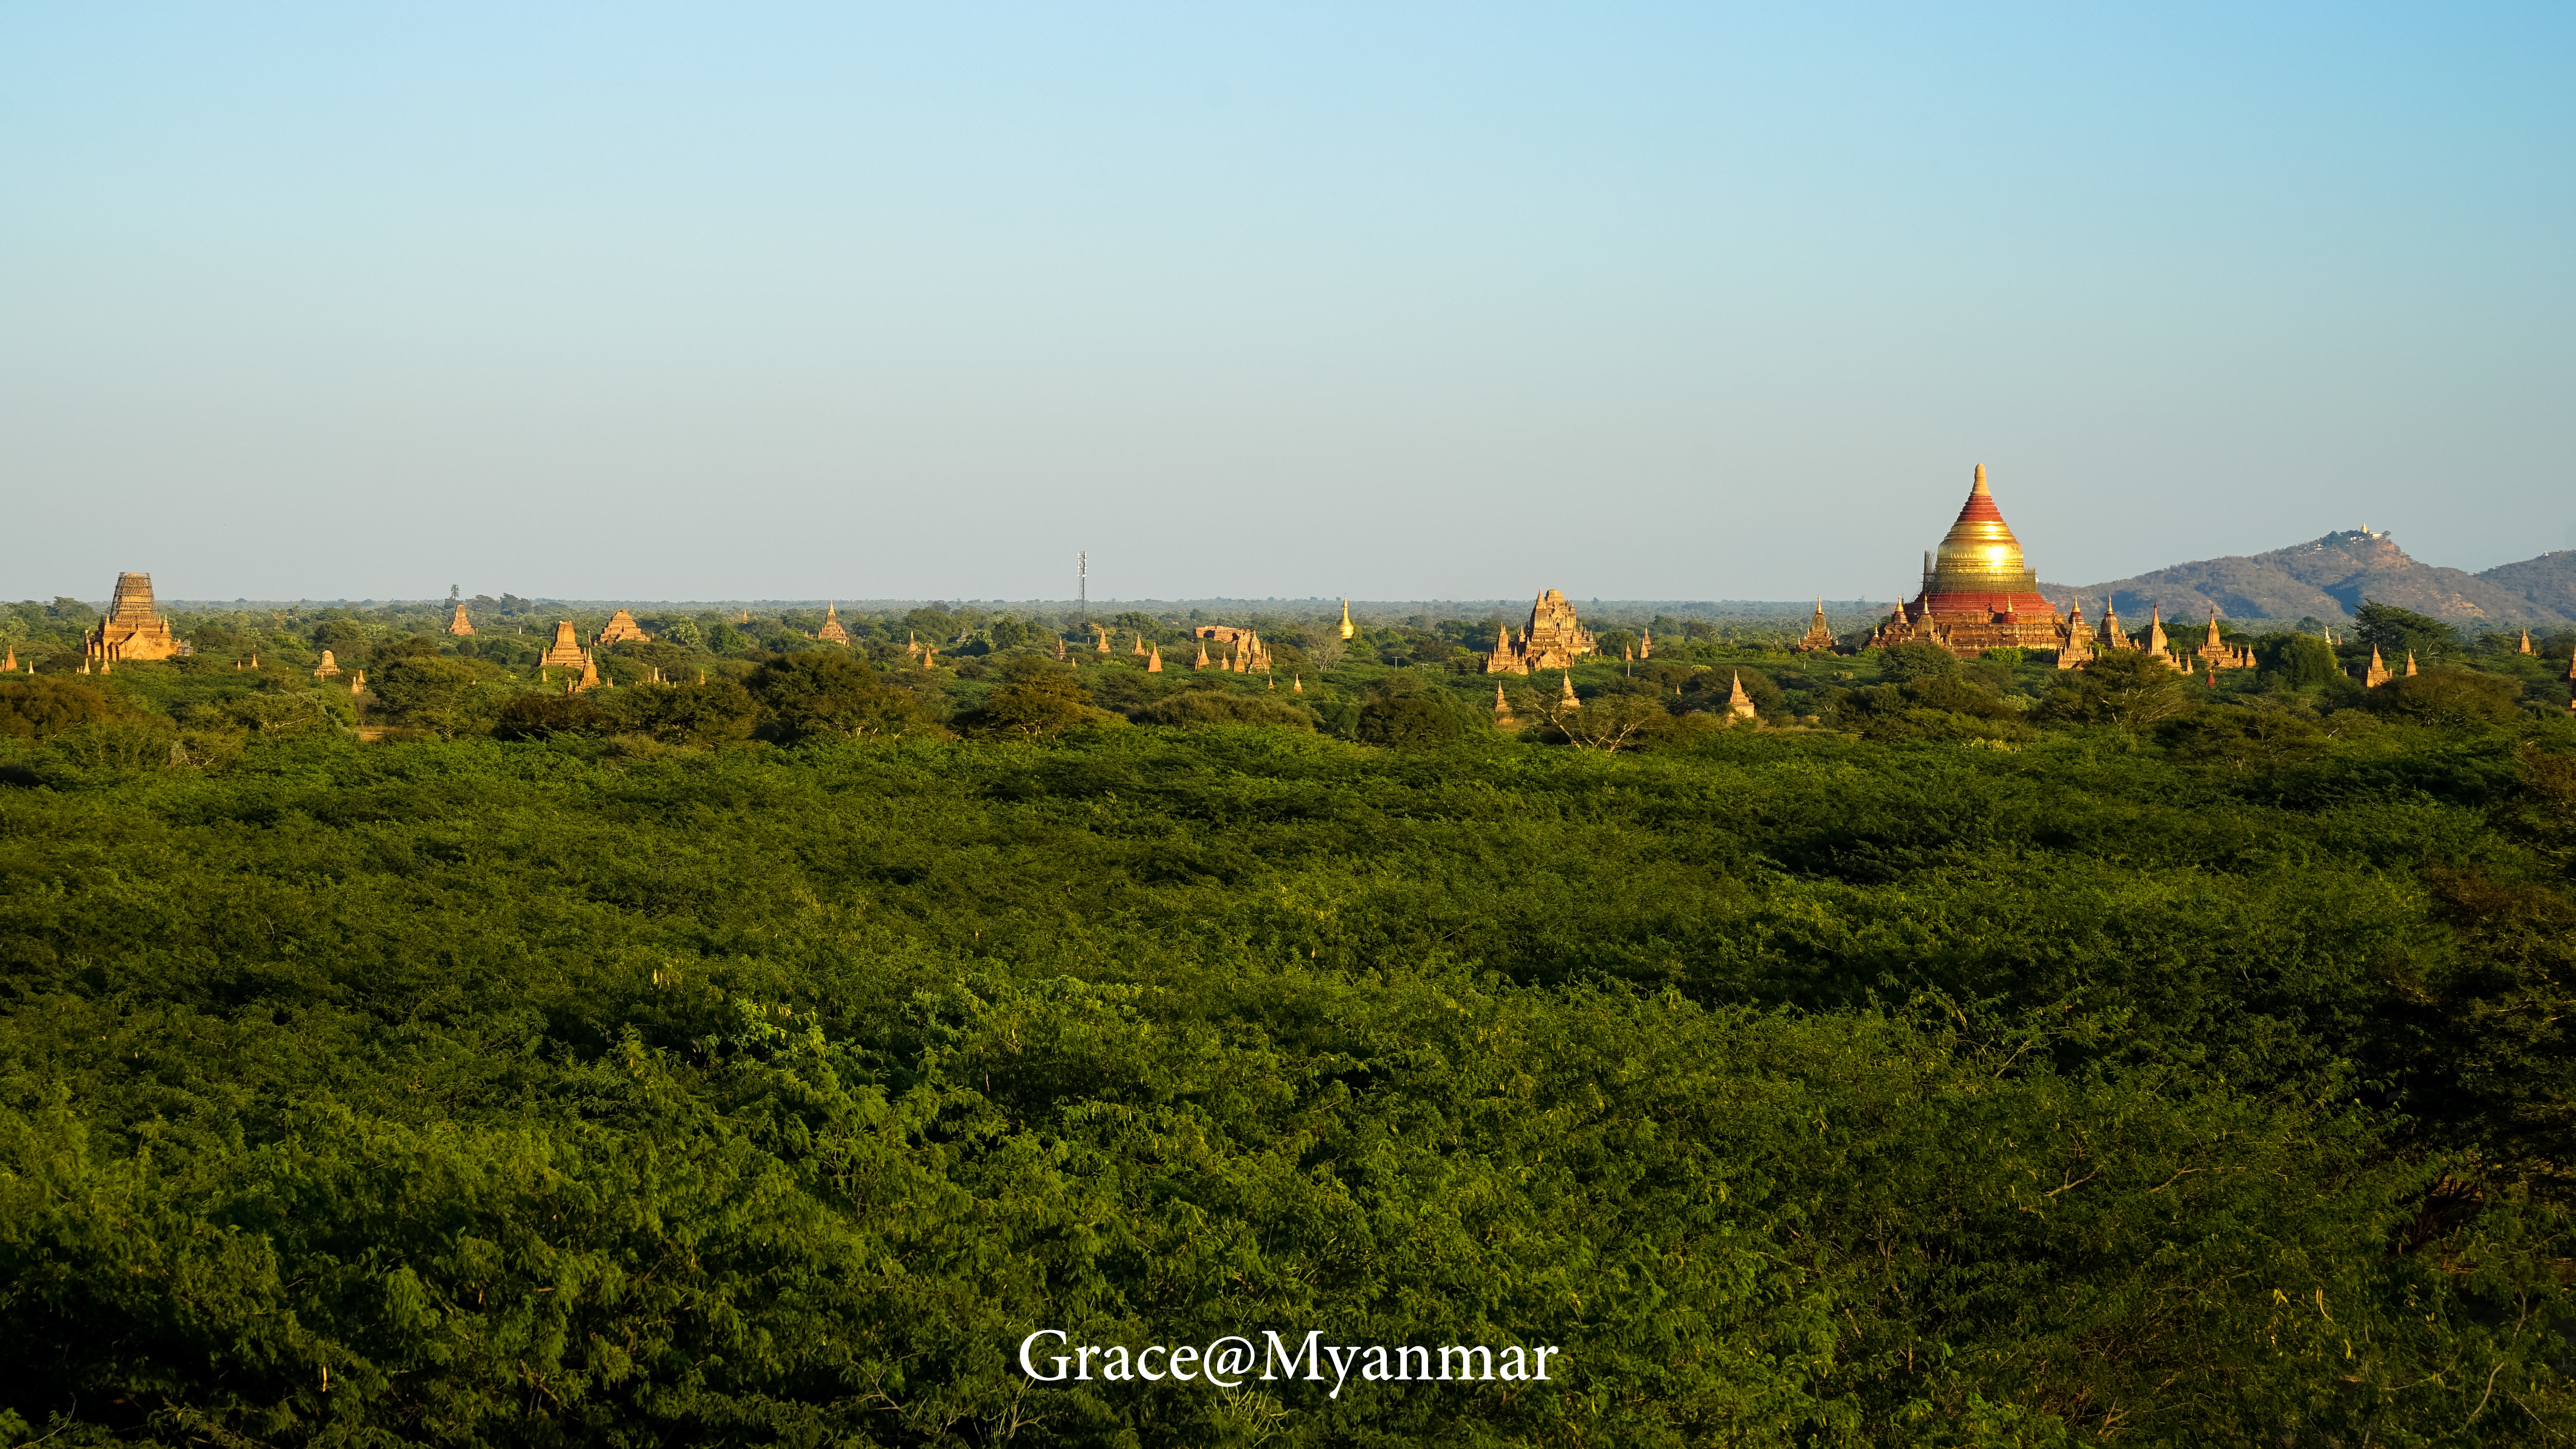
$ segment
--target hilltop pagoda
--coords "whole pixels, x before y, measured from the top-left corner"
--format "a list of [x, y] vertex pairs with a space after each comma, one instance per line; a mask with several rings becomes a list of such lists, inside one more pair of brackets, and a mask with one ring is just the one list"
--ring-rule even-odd
[[1920, 593], [1874, 632], [1868, 644], [1879, 647], [1908, 642], [1933, 643], [1963, 657], [1974, 657], [1986, 649], [2002, 647], [2057, 649], [2067, 642], [2066, 631], [2049, 602], [2037, 591], [2036, 576], [1990, 494], [1984, 465], [1977, 466], [1970, 496], [1936, 552], [1927, 554]]
[[149, 574], [129, 572], [119, 574], [108, 613], [84, 639], [84, 663], [95, 661], [103, 665], [112, 662], [166, 660], [190, 652], [157, 613]]
[[1549, 589], [1535, 599], [1529, 624], [1515, 638], [1506, 626], [1499, 625], [1495, 646], [1486, 659], [1482, 671], [1488, 674], [1509, 673], [1526, 675], [1541, 669], [1568, 669], [1576, 658], [1596, 652], [1594, 637], [1580, 626], [1575, 610], [1560, 590]]

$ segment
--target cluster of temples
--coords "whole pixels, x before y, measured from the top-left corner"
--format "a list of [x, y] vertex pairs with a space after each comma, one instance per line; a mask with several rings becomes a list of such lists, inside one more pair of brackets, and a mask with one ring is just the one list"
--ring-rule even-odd
[[[1254, 629], [1228, 626], [1200, 626], [1192, 631], [1198, 643], [1197, 657], [1192, 666], [1195, 671], [1213, 669], [1234, 673], [1271, 672], [1272, 664], [1270, 649]], [[1216, 645], [1218, 652], [1211, 657], [1210, 644]]]
[[2073, 603], [2061, 627], [2057, 668], [2078, 668], [2109, 652], [2138, 651], [2154, 655], [2178, 672], [2209, 672], [2256, 667], [2256, 660], [2250, 647], [2229, 645], [2224, 641], [2214, 606], [2210, 610], [2204, 637], [2195, 647], [2186, 647], [2168, 636], [2162, 624], [2160, 606], [2152, 608], [2149, 630], [2132, 638], [2120, 623], [2112, 602], [2106, 597], [2101, 625], [2087, 634], [2079, 600]]
[[[2225, 644], [2213, 606], [2200, 646], [2186, 650], [2168, 637], [2158, 608], [2152, 609], [2149, 630], [2132, 638], [2107, 598], [2099, 627], [2088, 629], [2078, 600], [2062, 618], [2037, 590], [2036, 574], [1994, 500], [1983, 465], [1977, 465], [1969, 498], [1936, 551], [1926, 553], [1920, 591], [1869, 635], [1868, 646], [1880, 647], [1909, 642], [1931, 644], [1969, 658], [1993, 647], [2054, 650], [2059, 668], [2079, 668], [2112, 651], [2141, 651], [2155, 656], [2177, 671], [2214, 671], [2254, 667], [2251, 650]], [[1819, 601], [1809, 629], [1795, 648], [1808, 651], [1835, 647]]]

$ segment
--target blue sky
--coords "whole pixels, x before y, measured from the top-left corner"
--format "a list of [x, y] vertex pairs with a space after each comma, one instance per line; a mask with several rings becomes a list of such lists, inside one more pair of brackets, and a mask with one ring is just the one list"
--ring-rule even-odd
[[1082, 548], [1099, 596], [1788, 598], [1893, 594], [1947, 524], [1978, 461], [2046, 578], [2077, 584], [2369, 523], [2427, 561], [2474, 568], [2574, 545], [2576, 11], [2564, 6], [1234, 6], [88, 5], [0, 6], [0, 474], [9, 480], [7, 595], [103, 597], [117, 569], [146, 569], [175, 597], [389, 597], [484, 591], [567, 597], [1065, 597]]

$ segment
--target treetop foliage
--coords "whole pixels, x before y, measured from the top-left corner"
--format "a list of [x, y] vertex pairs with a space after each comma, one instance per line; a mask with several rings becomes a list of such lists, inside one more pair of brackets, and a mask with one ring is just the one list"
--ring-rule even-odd
[[[257, 671], [214, 646], [277, 635], [239, 618], [172, 663], [0, 679], [0, 1348], [0, 1434], [63, 1443], [1637, 1444], [2556, 1443], [2576, 1430], [2564, 1364], [2576, 1046], [2576, 737], [2553, 660], [2473, 644], [2388, 686], [2300, 678], [2306, 643], [2258, 639], [2259, 668], [2204, 678], [2137, 661], [1693, 654], [1583, 663], [1564, 682], [1377, 661], [1435, 653], [1431, 628], [1293, 682], [1017, 643], [945, 611], [937, 660], [903, 652], [904, 621], [853, 618], [850, 649], [759, 619], [597, 656], [616, 686], [573, 695], [526, 656], [388, 628], [352, 646], [364, 693], [264, 641]], [[1552, 1384], [1260, 1385], [1236, 1394], [1024, 1381], [1010, 1347], [1035, 1327], [1134, 1344], [1317, 1330], [1328, 1344], [1552, 1344], [1567, 1374]], [[1738, 677], [1760, 718], [1723, 712]]]

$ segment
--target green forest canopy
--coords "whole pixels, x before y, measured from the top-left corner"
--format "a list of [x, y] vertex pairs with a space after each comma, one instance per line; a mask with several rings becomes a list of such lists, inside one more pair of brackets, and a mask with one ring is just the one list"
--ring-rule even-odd
[[[0, 680], [9, 1006], [0, 1026], [0, 1326], [12, 1355], [0, 1429], [53, 1442], [1392, 1444], [2558, 1442], [2575, 1429], [2565, 1342], [2576, 767], [2562, 640], [2529, 657], [2477, 640], [2389, 687], [2310, 678], [2298, 636], [2252, 639], [2263, 667], [2202, 679], [2131, 661], [2061, 673], [2043, 659], [1785, 655], [1708, 639], [1572, 671], [1582, 711], [1551, 710], [1556, 680], [1502, 677], [1516, 730], [1433, 629], [1277, 637], [1284, 679], [1210, 674], [1167, 668], [951, 620], [932, 668], [901, 653], [915, 622], [849, 618], [856, 648], [742, 629], [607, 651], [622, 687], [569, 697], [522, 659], [357, 617], [192, 622], [189, 660]], [[1130, 1344], [1319, 1330], [1327, 1343], [1555, 1345], [1558, 1383], [1209, 1389], [1029, 1385], [1011, 1353], [1035, 1327]], [[329, 625], [370, 679], [365, 694], [308, 673]], [[1740, 676], [1763, 719], [1729, 724], [1725, 683]]]

